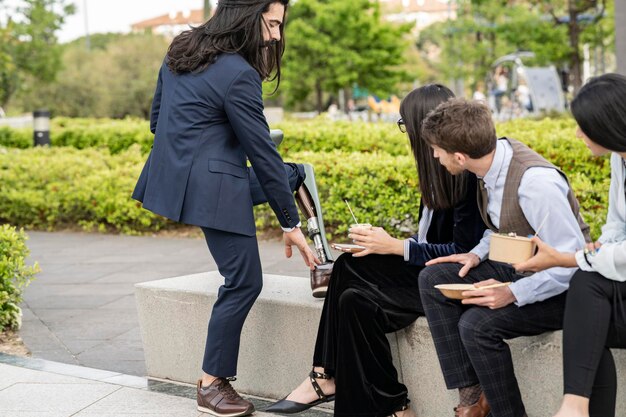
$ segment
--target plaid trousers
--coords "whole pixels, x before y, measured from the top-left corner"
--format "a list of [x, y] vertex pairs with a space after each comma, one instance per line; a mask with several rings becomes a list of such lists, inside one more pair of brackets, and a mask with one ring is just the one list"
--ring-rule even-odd
[[462, 265], [450, 263], [434, 265], [426, 268], [419, 275], [420, 295], [448, 390], [480, 384], [491, 407], [492, 417], [524, 417], [525, 409], [515, 375], [510, 349], [505, 340], [523, 336], [531, 336], [562, 328], [566, 293], [555, 296], [549, 299], [520, 307], [514, 304], [498, 309], [463, 305], [459, 301], [446, 298], [433, 286], [445, 283], [473, 283], [492, 278], [503, 282], [524, 279], [510, 265], [487, 260], [471, 270], [465, 278], [459, 278], [458, 273]]

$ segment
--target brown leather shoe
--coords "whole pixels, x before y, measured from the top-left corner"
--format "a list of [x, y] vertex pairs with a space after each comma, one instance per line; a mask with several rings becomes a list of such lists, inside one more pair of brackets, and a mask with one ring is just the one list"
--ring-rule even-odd
[[328, 262], [328, 263], [317, 265], [315, 269], [310, 272], [310, 276], [312, 293], [313, 297], [318, 298], [325, 298], [331, 276], [333, 266], [333, 262]]
[[486, 417], [490, 412], [490, 407], [483, 392], [476, 403], [470, 406], [462, 407], [457, 407], [454, 409], [455, 413], [455, 417]]
[[198, 379], [197, 386], [197, 410], [219, 417], [233, 417], [246, 416], [252, 414], [255, 410], [254, 405], [241, 397], [235, 390], [227, 379], [223, 378], [218, 378], [206, 388], [201, 386], [202, 381]]

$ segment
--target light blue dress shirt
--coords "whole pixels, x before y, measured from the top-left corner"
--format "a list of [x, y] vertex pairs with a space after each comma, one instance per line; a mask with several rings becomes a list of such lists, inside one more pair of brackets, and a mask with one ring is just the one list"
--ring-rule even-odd
[[[566, 180], [554, 168], [534, 167], [526, 170], [522, 177], [518, 191], [519, 203], [527, 221], [534, 230], [538, 228], [545, 217], [549, 215], [539, 234], [541, 239], [560, 252], [573, 252], [584, 247], [585, 241], [577, 220], [572, 211], [567, 198], [569, 187]], [[545, 300], [566, 291], [576, 268], [554, 267], [519, 280], [509, 286], [516, 299], [516, 305], [521, 306]], [[499, 228], [504, 187], [513, 152], [512, 148], [507, 140], [498, 140], [492, 165], [483, 179], [488, 196], [488, 213], [494, 225]], [[477, 246], [470, 251], [483, 260], [487, 258], [492, 231], [488, 229]]]

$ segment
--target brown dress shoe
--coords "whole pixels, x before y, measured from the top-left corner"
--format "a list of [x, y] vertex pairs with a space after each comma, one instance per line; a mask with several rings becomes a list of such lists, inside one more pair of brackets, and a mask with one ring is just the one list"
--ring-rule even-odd
[[218, 378], [207, 387], [202, 387], [202, 381], [198, 379], [197, 386], [197, 398], [198, 410], [218, 417], [233, 417], [246, 416], [252, 414], [255, 410], [254, 405], [241, 397], [235, 390], [227, 379], [223, 378]]
[[490, 407], [483, 392], [476, 403], [470, 406], [462, 407], [457, 407], [454, 409], [455, 413], [455, 417], [486, 417], [490, 412]]
[[328, 262], [328, 263], [317, 265], [315, 269], [310, 272], [311, 285], [313, 297], [318, 298], [325, 298], [332, 272], [333, 264], [332, 262]]

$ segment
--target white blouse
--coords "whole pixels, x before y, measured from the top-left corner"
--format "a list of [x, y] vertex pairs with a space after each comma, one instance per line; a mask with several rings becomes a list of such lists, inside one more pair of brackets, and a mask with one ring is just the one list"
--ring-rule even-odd
[[602, 228], [602, 234], [599, 241], [603, 244], [595, 254], [588, 254], [586, 260], [582, 249], [576, 253], [576, 260], [581, 270], [588, 271], [595, 271], [609, 279], [622, 282], [626, 282], [626, 192], [625, 188], [626, 172], [626, 165], [622, 157], [615, 152], [611, 156], [611, 178], [609, 194], [609, 205], [606, 224]]

